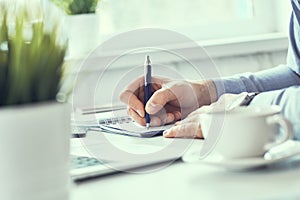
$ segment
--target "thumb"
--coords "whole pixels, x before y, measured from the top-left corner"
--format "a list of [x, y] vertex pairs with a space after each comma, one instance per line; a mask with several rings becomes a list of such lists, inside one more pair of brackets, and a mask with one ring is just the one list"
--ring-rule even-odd
[[151, 97], [147, 103], [145, 107], [146, 111], [150, 114], [154, 114], [158, 112], [169, 102], [173, 100], [176, 100], [176, 96], [173, 94], [169, 88], [162, 88], [158, 90], [151, 96]]
[[180, 138], [203, 138], [203, 137], [200, 124], [198, 123], [200, 122], [194, 122], [190, 123], [185, 123], [175, 126], [174, 126], [168, 130], [165, 130], [163, 134], [164, 137], [171, 138], [177, 137]]

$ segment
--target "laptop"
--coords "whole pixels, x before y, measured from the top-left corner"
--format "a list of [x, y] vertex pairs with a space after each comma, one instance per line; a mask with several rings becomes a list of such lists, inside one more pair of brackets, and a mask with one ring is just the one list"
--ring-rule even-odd
[[92, 178], [112, 174], [123, 172], [130, 173], [147, 173], [166, 167], [174, 162], [179, 160], [188, 147], [189, 147], [193, 140], [183, 139], [171, 139], [163, 138], [162, 136], [150, 138], [140, 138], [114, 134], [110, 134], [106, 132], [96, 131], [89, 131], [84, 138], [71, 138], [71, 167], [70, 172], [71, 178], [75, 181], [81, 181]]

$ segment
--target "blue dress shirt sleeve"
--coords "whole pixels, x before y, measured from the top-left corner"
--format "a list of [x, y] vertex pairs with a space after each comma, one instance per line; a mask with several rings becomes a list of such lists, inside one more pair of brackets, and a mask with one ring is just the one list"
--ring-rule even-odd
[[231, 77], [214, 80], [214, 83], [217, 89], [218, 98], [225, 93], [233, 93], [237, 94], [243, 92], [264, 92], [268, 91], [281, 89], [289, 87], [295, 85], [300, 85], [300, 75], [293, 71], [290, 67], [283, 65], [277, 67], [255, 73], [248, 73], [236, 75]]

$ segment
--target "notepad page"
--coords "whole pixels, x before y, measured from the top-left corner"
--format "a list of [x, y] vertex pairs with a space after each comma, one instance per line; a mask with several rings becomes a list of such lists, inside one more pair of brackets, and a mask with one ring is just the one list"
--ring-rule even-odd
[[152, 137], [157, 135], [161, 135], [164, 130], [168, 129], [173, 126], [171, 125], [162, 126], [156, 127], [151, 127], [147, 128], [138, 124], [134, 122], [130, 122], [128, 123], [118, 124], [104, 125], [100, 125], [100, 127], [103, 131], [107, 131], [111, 133], [126, 135], [138, 137]]
[[170, 128], [174, 125], [168, 125], [155, 127], [151, 127], [147, 128], [144, 126], [142, 126], [135, 122], [129, 122], [131, 123], [126, 123], [110, 125], [112, 127], [128, 131], [129, 132], [135, 132], [139, 133], [143, 132], [158, 131], [165, 130]]

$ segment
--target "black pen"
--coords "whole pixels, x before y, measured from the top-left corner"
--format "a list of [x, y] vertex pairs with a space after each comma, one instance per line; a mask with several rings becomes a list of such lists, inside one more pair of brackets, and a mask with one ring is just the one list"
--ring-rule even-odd
[[[144, 89], [145, 95], [144, 104], [145, 106], [151, 96], [151, 67], [151, 63], [149, 55], [147, 55], [146, 58], [144, 66], [144, 75], [145, 85]], [[150, 115], [146, 112], [145, 111], [146, 127], [149, 128], [150, 126]]]

